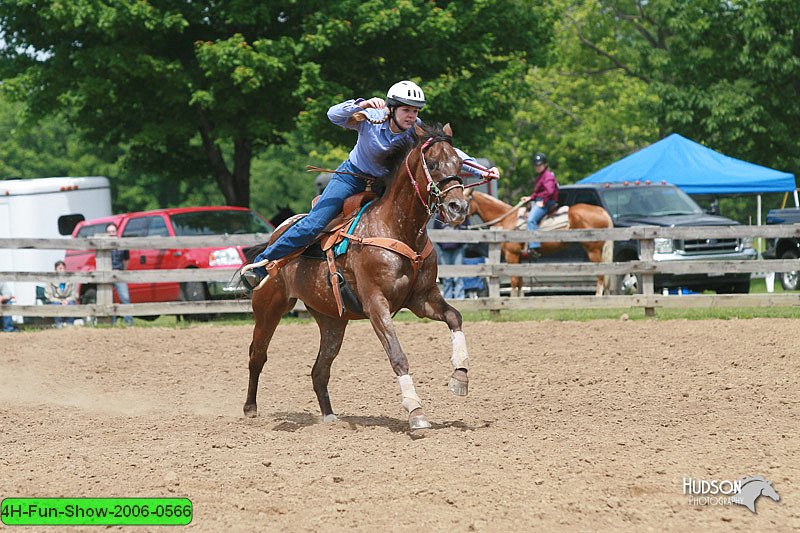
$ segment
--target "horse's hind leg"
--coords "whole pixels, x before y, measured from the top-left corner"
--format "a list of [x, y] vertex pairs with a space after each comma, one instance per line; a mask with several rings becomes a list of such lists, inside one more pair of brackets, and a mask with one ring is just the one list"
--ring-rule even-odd
[[467, 377], [469, 359], [465, 336], [462, 330], [462, 317], [459, 311], [446, 302], [440, 292], [432, 290], [426, 293], [427, 299], [415, 299], [409, 304], [409, 309], [421, 318], [428, 318], [446, 323], [451, 331], [452, 345], [453, 349], [451, 359], [453, 370], [450, 378], [448, 388], [456, 395], [465, 397], [468, 393], [468, 375]]
[[320, 345], [318, 355], [312, 370], [312, 381], [324, 421], [329, 422], [335, 421], [336, 417], [332, 409], [328, 391], [328, 385], [332, 363], [340, 351], [345, 331], [348, 321], [323, 315], [309, 309], [310, 314], [315, 318], [320, 330]]
[[291, 309], [296, 301], [295, 299], [288, 299], [279, 286], [275, 283], [269, 284], [253, 294], [253, 308], [255, 324], [252, 339], [249, 350], [249, 382], [247, 396], [243, 409], [245, 417], [257, 417], [257, 403], [256, 398], [260, 374], [267, 359], [267, 352], [270, 342], [283, 315]]

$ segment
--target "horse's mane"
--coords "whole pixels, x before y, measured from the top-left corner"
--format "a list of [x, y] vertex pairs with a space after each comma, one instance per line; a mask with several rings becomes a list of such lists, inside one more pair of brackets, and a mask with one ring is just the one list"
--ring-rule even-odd
[[479, 195], [484, 198], [491, 203], [508, 208], [512, 208], [511, 204], [508, 204], [497, 198], [489, 194], [478, 191], [475, 191], [471, 194], [475, 195]]
[[411, 134], [403, 137], [400, 141], [393, 145], [380, 159], [379, 163], [388, 171], [387, 176], [391, 178], [395, 174], [409, 152], [414, 148], [428, 139], [441, 140], [451, 143], [453, 139], [444, 132], [442, 124], [438, 123], [433, 123], [429, 124], [423, 123], [419, 125], [425, 134], [420, 138], [413, 129]]

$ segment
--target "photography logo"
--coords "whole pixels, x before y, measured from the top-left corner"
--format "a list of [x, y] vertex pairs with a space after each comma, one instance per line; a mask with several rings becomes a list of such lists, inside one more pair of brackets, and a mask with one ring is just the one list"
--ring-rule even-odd
[[762, 476], [750, 476], [733, 481], [729, 480], [702, 480], [690, 478], [683, 478], [683, 494], [688, 496], [689, 505], [741, 505], [747, 507], [751, 512], [756, 513], [756, 500], [761, 496], [769, 497], [776, 502], [780, 500], [780, 496], [769, 481]]

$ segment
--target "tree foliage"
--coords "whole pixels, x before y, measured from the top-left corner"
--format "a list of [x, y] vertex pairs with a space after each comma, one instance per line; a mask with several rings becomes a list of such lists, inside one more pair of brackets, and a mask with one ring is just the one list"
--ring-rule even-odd
[[125, 162], [130, 168], [173, 181], [214, 179], [227, 204], [249, 205], [252, 158], [269, 147], [284, 144], [299, 125], [305, 143], [353, 143], [328, 124], [323, 111], [343, 98], [384, 94], [387, 87], [398, 79], [412, 78], [423, 83], [430, 96], [430, 119], [452, 121], [463, 146], [476, 146], [486, 141], [480, 121], [507, 113], [520, 89], [528, 58], [550, 38], [543, 19], [537, 18], [538, 3], [522, 0], [391, 0], [228, 1], [112, 0], [85, 2], [6, 0], [0, 4], [0, 24], [7, 47], [3, 50], [4, 88], [37, 117], [61, 112], [92, 141], [102, 147], [126, 146]]
[[691, 0], [594, 0], [590, 2], [572, 2], [565, 13], [572, 24], [575, 37], [586, 51], [594, 54], [597, 67], [622, 72], [628, 79], [642, 81], [653, 98], [647, 111], [658, 121], [659, 137], [677, 132], [732, 156], [775, 168], [797, 171], [800, 164], [796, 143], [800, 129], [800, 3], [793, 0]]

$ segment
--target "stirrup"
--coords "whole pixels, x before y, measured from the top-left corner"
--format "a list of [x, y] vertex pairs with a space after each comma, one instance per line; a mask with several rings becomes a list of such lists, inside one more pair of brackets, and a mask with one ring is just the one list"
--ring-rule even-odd
[[254, 271], [255, 268], [264, 267], [271, 262], [267, 259], [266, 259], [258, 262], [245, 265], [242, 267], [239, 274], [241, 283], [250, 291], [255, 291], [260, 289], [265, 285], [269, 278], [269, 274], [268, 274], [262, 278], [258, 273]]

